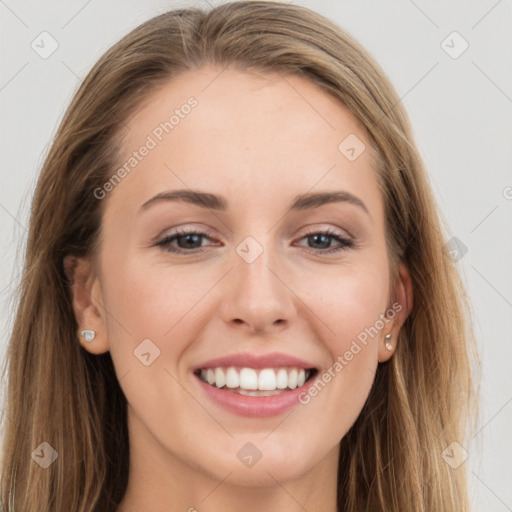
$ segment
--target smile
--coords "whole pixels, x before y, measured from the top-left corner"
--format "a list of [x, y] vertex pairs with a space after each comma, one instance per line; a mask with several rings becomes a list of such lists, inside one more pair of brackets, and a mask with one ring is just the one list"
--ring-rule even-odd
[[313, 375], [314, 369], [294, 368], [269, 368], [257, 369], [246, 367], [241, 368], [233, 367], [217, 367], [212, 368], [197, 370], [196, 373], [202, 381], [219, 389], [236, 392], [243, 395], [250, 396], [269, 396], [277, 394], [300, 387]]
[[295, 406], [299, 406], [299, 395], [306, 391], [313, 381], [318, 372], [316, 368], [276, 367], [263, 368], [237, 367], [214, 367], [197, 369], [194, 374], [206, 397], [217, 405], [230, 412], [239, 415], [249, 417], [265, 417], [278, 415]]

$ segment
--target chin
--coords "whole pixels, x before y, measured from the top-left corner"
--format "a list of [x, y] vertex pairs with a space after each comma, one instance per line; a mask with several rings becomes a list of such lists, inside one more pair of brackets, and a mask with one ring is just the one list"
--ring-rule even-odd
[[278, 481], [281, 485], [290, 480], [296, 479], [314, 468], [315, 463], [308, 464], [304, 462], [304, 457], [295, 452], [290, 456], [279, 456], [274, 454], [266, 456], [262, 454], [260, 459], [250, 465], [241, 461], [235, 453], [230, 457], [220, 455], [216, 457], [211, 456], [210, 460], [216, 460], [220, 462], [220, 466], [205, 468], [214, 478], [221, 481], [229, 474], [229, 476], [226, 480], [227, 483], [243, 487], [263, 487], [276, 486]]

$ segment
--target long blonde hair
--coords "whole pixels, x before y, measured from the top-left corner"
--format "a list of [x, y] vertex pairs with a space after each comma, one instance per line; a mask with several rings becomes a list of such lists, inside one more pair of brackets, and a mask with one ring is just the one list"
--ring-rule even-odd
[[[388, 362], [379, 364], [372, 390], [359, 418], [341, 441], [338, 477], [338, 510], [344, 512], [413, 511], [469, 511], [465, 463], [453, 469], [442, 457], [443, 450], [454, 441], [465, 447], [476, 419], [479, 366], [469, 314], [470, 308], [461, 280], [445, 249], [446, 229], [438, 212], [425, 169], [415, 146], [408, 118], [389, 80], [368, 53], [344, 31], [325, 18], [305, 8], [277, 2], [251, 1], [223, 4], [210, 10], [178, 9], [156, 16], [133, 30], [102, 56], [82, 83], [65, 114], [41, 170], [33, 200], [26, 253], [15, 320], [3, 372], [8, 371], [3, 445], [0, 505], [5, 512], [47, 511], [114, 512], [126, 489], [129, 463], [126, 399], [118, 383], [110, 354], [92, 355], [80, 346], [63, 259], [68, 253], [80, 256], [96, 254], [104, 201], [96, 200], [93, 191], [104, 184], [116, 168], [124, 122], [154, 90], [182, 72], [211, 64], [299, 75], [313, 82], [343, 103], [367, 130], [380, 161], [376, 174], [385, 205], [386, 235], [393, 277], [401, 261], [409, 268], [414, 292], [414, 306], [399, 335], [396, 352]], [[45, 470], [33, 461], [31, 453], [44, 441], [56, 450], [58, 458]]]

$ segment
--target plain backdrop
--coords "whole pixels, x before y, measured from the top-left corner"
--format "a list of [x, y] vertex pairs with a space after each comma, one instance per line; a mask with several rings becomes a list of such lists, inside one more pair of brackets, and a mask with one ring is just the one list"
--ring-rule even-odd
[[[295, 1], [329, 17], [357, 38], [375, 57], [391, 79], [409, 113], [419, 147], [430, 174], [432, 186], [451, 233], [467, 249], [457, 264], [469, 291], [483, 367], [482, 408], [479, 430], [467, 448], [472, 499], [475, 511], [512, 511], [512, 370], [512, 235], [512, 4], [510, 0], [452, 1], [367, 1]], [[1, 103], [0, 246], [1, 275], [0, 288], [0, 359], [4, 357], [15, 310], [17, 286], [26, 237], [31, 197], [42, 162], [64, 111], [82, 79], [105, 50], [130, 30], [150, 17], [175, 7], [193, 6], [206, 7], [219, 2], [194, 1], [134, 0], [26, 1], [0, 0], [1, 54], [0, 99]], [[52, 45], [59, 45], [49, 57], [40, 53], [52, 50]]]

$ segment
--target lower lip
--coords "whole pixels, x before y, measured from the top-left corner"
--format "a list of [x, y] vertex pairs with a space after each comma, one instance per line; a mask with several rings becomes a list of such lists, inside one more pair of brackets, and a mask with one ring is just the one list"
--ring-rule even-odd
[[223, 390], [206, 383], [194, 374], [194, 378], [198, 381], [200, 385], [208, 397], [217, 404], [226, 409], [239, 415], [250, 417], [266, 417], [275, 416], [281, 414], [294, 406], [300, 405], [299, 396], [301, 393], [305, 393], [314, 381], [315, 377], [312, 378], [299, 387], [276, 395], [268, 396], [250, 396], [242, 395], [236, 392], [228, 391]]

